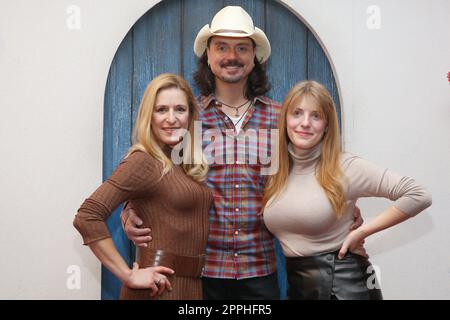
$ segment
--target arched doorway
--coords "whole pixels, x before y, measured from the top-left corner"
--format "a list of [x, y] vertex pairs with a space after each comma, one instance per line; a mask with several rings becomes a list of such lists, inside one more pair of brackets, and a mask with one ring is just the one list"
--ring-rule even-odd
[[[171, 72], [183, 75], [193, 86], [192, 74], [196, 68], [196, 60], [193, 50], [193, 43], [197, 33], [203, 25], [209, 23], [216, 12], [225, 5], [241, 5], [253, 18], [255, 25], [264, 30], [271, 43], [272, 53], [268, 63], [268, 72], [272, 88], [268, 96], [280, 103], [290, 88], [299, 81], [306, 79], [314, 79], [324, 84], [332, 94], [340, 115], [340, 107], [337, 87], [329, 61], [315, 36], [296, 16], [281, 4], [273, 0], [207, 0], [165, 0], [153, 7], [138, 20], [127, 34], [120, 45], [113, 60], [108, 77], [105, 94], [103, 160], [103, 178], [109, 176], [125, 154], [131, 144], [131, 134], [139, 103], [147, 84], [157, 75], [164, 72]], [[133, 247], [124, 234], [119, 219], [120, 207], [107, 222], [116, 245], [123, 257], [129, 262], [134, 255]], [[121, 283], [104, 267], [102, 273], [102, 299], [114, 299], [118, 297]], [[286, 296], [286, 284], [283, 259], [278, 260], [280, 285], [283, 297]]]

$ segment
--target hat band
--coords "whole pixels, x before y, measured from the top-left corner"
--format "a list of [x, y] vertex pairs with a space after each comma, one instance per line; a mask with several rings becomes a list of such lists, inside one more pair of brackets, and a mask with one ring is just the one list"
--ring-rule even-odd
[[240, 30], [223, 29], [219, 29], [221, 30], [217, 30], [212, 33], [231, 33], [244, 34], [248, 34], [247, 32]]

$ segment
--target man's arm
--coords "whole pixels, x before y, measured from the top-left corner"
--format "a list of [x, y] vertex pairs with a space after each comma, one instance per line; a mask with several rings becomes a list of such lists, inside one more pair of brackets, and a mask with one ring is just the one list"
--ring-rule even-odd
[[131, 206], [129, 202], [127, 202], [124, 207], [122, 211], [120, 216], [123, 228], [129, 240], [131, 240], [136, 246], [141, 247], [148, 247], [148, 243], [152, 240], [151, 233], [151, 228], [141, 228], [139, 227], [143, 222], [138, 216]]

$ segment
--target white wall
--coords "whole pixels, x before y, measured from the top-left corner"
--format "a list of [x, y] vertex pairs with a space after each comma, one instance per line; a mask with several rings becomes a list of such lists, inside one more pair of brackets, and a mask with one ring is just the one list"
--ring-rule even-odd
[[[73, 215], [80, 204], [101, 181], [103, 97], [109, 66], [120, 42], [136, 20], [158, 1], [140, 0], [14, 1], [0, 0], [0, 193], [2, 197], [0, 204], [0, 299], [98, 299], [100, 291], [100, 266], [87, 248], [82, 246], [80, 237], [72, 226]], [[450, 2], [443, 0], [380, 0], [370, 1], [297, 0], [283, 1], [313, 28], [323, 42], [334, 64], [340, 86], [343, 108], [345, 149], [413, 177], [428, 187], [433, 195], [433, 206], [424, 213], [400, 226], [377, 235], [367, 241], [373, 264], [379, 265], [385, 299], [450, 299], [449, 215], [450, 145], [447, 141], [450, 136], [450, 88], [445, 75], [450, 69], [450, 47], [448, 25], [450, 18]], [[381, 30], [369, 30], [365, 24], [369, 16], [365, 11], [369, 5], [378, 5], [381, 11]], [[76, 4], [81, 10], [81, 30], [68, 30], [66, 8]], [[67, 269], [71, 265], [80, 266], [82, 288], [70, 290], [66, 285], [69, 275]], [[367, 220], [387, 204], [384, 200], [361, 201], [361, 207]]]

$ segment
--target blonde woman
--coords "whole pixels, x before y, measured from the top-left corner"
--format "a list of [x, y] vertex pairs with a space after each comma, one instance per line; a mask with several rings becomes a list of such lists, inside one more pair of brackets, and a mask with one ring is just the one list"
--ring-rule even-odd
[[[202, 290], [200, 278], [208, 232], [208, 211], [212, 201], [211, 193], [204, 183], [208, 167], [202, 155], [201, 146], [191, 145], [188, 133], [193, 137], [194, 121], [198, 116], [197, 106], [191, 89], [184, 79], [174, 74], [162, 74], [155, 78], [147, 87], [140, 106], [134, 130], [134, 142], [127, 155], [115, 171], [80, 207], [74, 221], [74, 225], [82, 235], [84, 241], [104, 265], [123, 282], [121, 299], [202, 299]], [[152, 228], [153, 240], [147, 248], [140, 248], [136, 262], [131, 270], [118, 252], [112, 241], [105, 222], [118, 205], [128, 200], [139, 213], [144, 226]], [[173, 163], [171, 155], [182, 153], [183, 162], [180, 166]], [[179, 144], [182, 139], [184, 148], [181, 152], [172, 152], [173, 148]]]
[[[280, 169], [276, 175], [270, 177], [266, 187], [263, 201], [265, 206], [264, 219], [266, 226], [280, 241], [286, 260], [290, 299], [382, 299], [382, 293], [377, 285], [368, 287], [368, 277], [372, 275], [369, 262], [361, 244], [366, 237], [381, 230], [388, 228], [416, 215], [431, 205], [431, 195], [412, 179], [380, 167], [349, 153], [342, 153], [340, 145], [340, 137], [337, 117], [332, 98], [323, 85], [313, 81], [306, 81], [298, 84], [291, 89], [283, 104], [278, 124], [280, 129], [279, 142], [280, 149], [279, 156]], [[349, 227], [353, 219], [351, 214], [357, 200], [362, 197], [383, 197], [392, 200], [393, 204], [368, 223], [364, 224], [350, 232]]]

